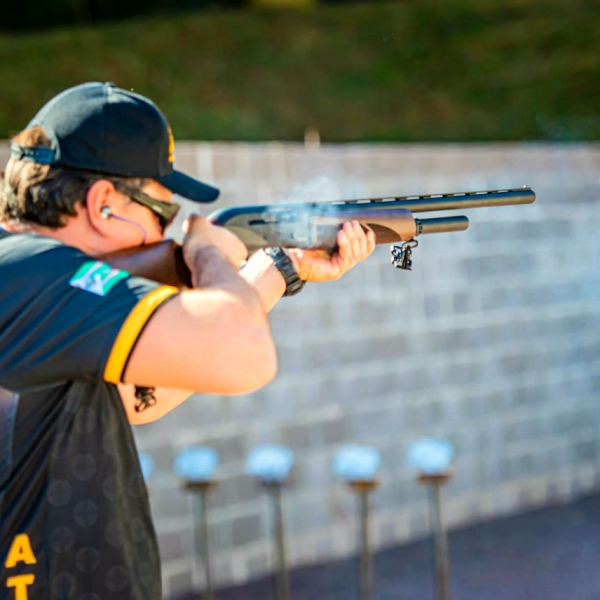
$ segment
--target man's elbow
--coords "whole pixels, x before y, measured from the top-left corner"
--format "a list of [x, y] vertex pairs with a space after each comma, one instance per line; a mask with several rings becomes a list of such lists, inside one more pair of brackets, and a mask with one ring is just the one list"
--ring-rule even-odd
[[275, 378], [278, 368], [277, 356], [275, 346], [272, 339], [268, 335], [268, 339], [264, 339], [254, 345], [251, 356], [248, 357], [248, 361], [244, 368], [232, 374], [229, 393], [233, 395], [253, 392], [267, 385]]
[[263, 387], [272, 381], [276, 377], [278, 367], [276, 349], [272, 338], [268, 329], [256, 328], [248, 328], [243, 332], [238, 331], [230, 332], [230, 336], [225, 336], [227, 340], [209, 347], [212, 351], [198, 365], [198, 369], [191, 368], [187, 373], [191, 378], [189, 389], [193, 389], [197, 393], [224, 395], [237, 395], [251, 393]]
[[263, 355], [261, 373], [262, 381], [258, 387], [262, 387], [273, 381], [277, 374], [278, 368], [277, 352], [273, 340], [269, 336], [269, 341], [264, 345], [266, 346], [263, 350]]

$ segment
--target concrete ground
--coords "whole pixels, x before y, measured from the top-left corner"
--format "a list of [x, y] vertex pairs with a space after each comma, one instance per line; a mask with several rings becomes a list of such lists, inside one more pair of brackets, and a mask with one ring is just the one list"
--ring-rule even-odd
[[[551, 507], [493, 521], [452, 532], [449, 539], [452, 600], [585, 600], [600, 599], [600, 494], [583, 498], [571, 504]], [[375, 556], [375, 600], [434, 600], [432, 540], [428, 539], [379, 552]], [[292, 600], [358, 600], [358, 561], [354, 559], [291, 571]], [[238, 587], [218, 590], [215, 600], [275, 600], [273, 578], [265, 578]], [[177, 600], [200, 600], [200, 595], [189, 594]]]

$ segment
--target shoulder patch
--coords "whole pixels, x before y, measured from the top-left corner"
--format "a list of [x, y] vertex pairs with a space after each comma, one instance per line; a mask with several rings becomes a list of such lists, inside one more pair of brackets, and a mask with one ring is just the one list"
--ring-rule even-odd
[[121, 280], [129, 276], [128, 272], [110, 267], [109, 265], [100, 261], [90, 261], [83, 264], [72, 277], [68, 283], [72, 286], [87, 291], [100, 296], [104, 296]]

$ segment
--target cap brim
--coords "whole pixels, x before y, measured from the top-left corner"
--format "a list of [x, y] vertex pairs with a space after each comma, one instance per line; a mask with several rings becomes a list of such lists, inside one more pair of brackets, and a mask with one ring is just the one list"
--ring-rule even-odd
[[201, 202], [206, 203], [215, 201], [218, 197], [220, 192], [217, 188], [212, 187], [178, 171], [174, 171], [170, 174], [157, 180], [172, 192], [195, 202]]

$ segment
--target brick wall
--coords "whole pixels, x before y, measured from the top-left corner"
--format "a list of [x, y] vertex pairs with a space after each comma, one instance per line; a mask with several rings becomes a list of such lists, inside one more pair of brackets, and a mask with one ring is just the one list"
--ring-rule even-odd
[[531, 186], [539, 195], [535, 205], [470, 211], [471, 227], [468, 232], [423, 237], [414, 255], [414, 271], [404, 273], [391, 267], [386, 247], [338, 282], [309, 286], [297, 297], [282, 300], [272, 313], [271, 322], [279, 352], [280, 372], [273, 384], [255, 394], [230, 398], [198, 396], [157, 423], [136, 429], [140, 448], [151, 453], [165, 472], [156, 474], [151, 500], [163, 551], [167, 593], [201, 583], [200, 569], [191, 577], [191, 517], [188, 499], [168, 473], [175, 450], [188, 444], [210, 444], [221, 452], [220, 485], [213, 495], [210, 517], [217, 583], [241, 582], [273, 569], [266, 498], [243, 474], [244, 457], [257, 443], [272, 442], [290, 444], [296, 455], [295, 485], [285, 496], [290, 562], [296, 566], [355, 553], [356, 528], [354, 499], [330, 474], [334, 451], [348, 441], [375, 445], [383, 453], [382, 486], [375, 496], [374, 539], [379, 548], [426, 534], [424, 494], [405, 465], [406, 447], [425, 434], [449, 437], [456, 447], [456, 477], [447, 489], [447, 514], [451, 527], [566, 499], [600, 485], [600, 404], [596, 399], [600, 388], [600, 211], [600, 145], [355, 145], [310, 147], [277, 144], [179, 144], [177, 164], [223, 189], [220, 206], [272, 202], [289, 197], [311, 200]]
[[446, 489], [446, 513], [452, 527], [574, 497], [600, 485], [598, 458], [600, 450], [600, 303], [600, 145], [483, 144], [479, 145], [350, 145], [313, 148], [290, 144], [178, 144], [177, 166], [218, 185], [223, 191], [218, 206], [273, 202], [292, 196], [300, 201], [531, 186], [539, 195], [535, 205], [468, 211], [472, 226], [467, 232], [423, 237], [415, 253], [412, 273], [392, 269], [385, 247], [338, 282], [309, 286], [298, 296], [280, 301], [270, 318], [279, 353], [280, 371], [275, 381], [260, 392], [240, 397], [197, 396], [156, 423], [135, 428], [140, 450], [151, 453], [157, 463], [151, 484], [151, 502], [161, 546], [167, 595], [201, 584], [201, 569], [193, 569], [191, 501], [170, 473], [175, 451], [190, 444], [208, 444], [220, 451], [219, 486], [212, 495], [210, 521], [216, 581], [220, 585], [247, 580], [273, 570], [266, 498], [243, 473], [245, 456], [254, 446], [268, 441], [290, 445], [296, 456], [295, 485], [284, 496], [290, 560], [296, 566], [354, 554], [356, 534], [354, 498], [331, 475], [331, 458], [338, 447], [349, 442], [372, 444], [382, 451], [382, 486], [375, 496], [374, 539], [377, 548], [398, 543], [427, 533], [425, 498], [405, 464], [406, 447], [419, 436], [447, 436], [456, 447], [456, 476]]

